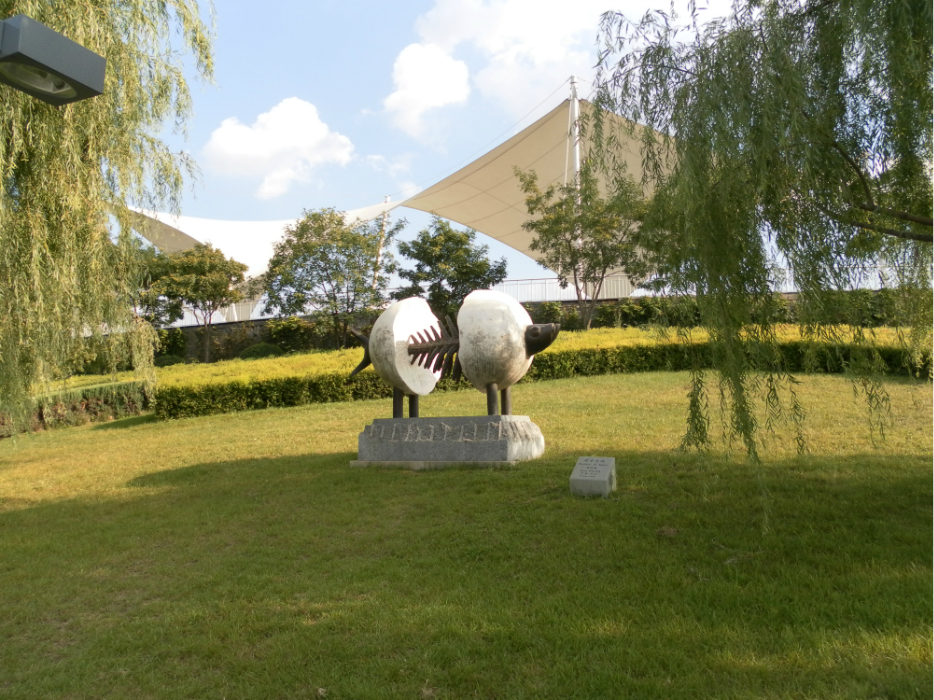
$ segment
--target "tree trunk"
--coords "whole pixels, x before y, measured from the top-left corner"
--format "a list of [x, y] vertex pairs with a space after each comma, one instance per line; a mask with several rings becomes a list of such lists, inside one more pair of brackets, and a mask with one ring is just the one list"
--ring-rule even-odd
[[595, 299], [587, 300], [587, 281], [576, 282], [578, 309], [579, 315], [583, 330], [590, 330], [591, 323], [596, 301]]
[[204, 331], [202, 335], [202, 358], [204, 363], [209, 363], [210, 361], [211, 326], [210, 320], [204, 325]]

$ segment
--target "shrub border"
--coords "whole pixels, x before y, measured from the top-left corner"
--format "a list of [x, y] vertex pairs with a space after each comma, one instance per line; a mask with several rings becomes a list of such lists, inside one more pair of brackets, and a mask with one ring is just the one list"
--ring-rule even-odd
[[[84, 387], [52, 393], [36, 398], [34, 413], [27, 429], [32, 431], [79, 425], [91, 422], [101, 422], [140, 414], [152, 406], [152, 393], [143, 381], [130, 381], [111, 384]], [[9, 437], [13, 434], [13, 427], [8, 416], [0, 414], [0, 438]]]
[[[157, 417], [164, 420], [276, 407], [392, 397], [392, 389], [372, 371], [365, 371], [353, 377], [343, 373], [335, 373], [243, 381], [157, 389], [153, 403]], [[655, 371], [679, 371], [711, 368], [711, 346], [707, 343], [687, 344], [672, 343], [657, 345], [633, 345], [610, 348], [559, 351], [538, 355], [522, 382], [539, 381], [587, 376]], [[795, 373], [842, 373], [868, 350], [853, 345], [830, 346], [800, 341], [787, 341], [779, 344], [781, 359], [770, 368]], [[913, 368], [908, 353], [901, 348], [873, 347], [868, 351], [878, 353], [888, 375], [910, 375], [931, 378], [931, 355], [926, 352], [920, 367]], [[470, 385], [463, 379], [456, 383], [449, 379], [440, 381], [436, 390], [447, 391], [469, 389]]]

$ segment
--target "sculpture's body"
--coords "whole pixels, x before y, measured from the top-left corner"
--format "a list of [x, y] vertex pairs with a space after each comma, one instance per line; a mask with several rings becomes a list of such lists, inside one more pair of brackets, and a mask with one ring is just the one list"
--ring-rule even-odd
[[525, 341], [525, 329], [533, 324], [529, 314], [515, 299], [504, 294], [487, 290], [476, 290], [466, 297], [457, 317], [460, 340], [459, 356], [464, 375], [476, 389], [485, 392], [489, 384], [496, 384], [500, 390], [510, 387], [521, 379], [529, 369], [534, 355], [527, 352]]
[[357, 334], [365, 348], [364, 358], [353, 375], [372, 363], [378, 375], [394, 388], [394, 418], [402, 418], [403, 395], [409, 395], [409, 417], [418, 417], [418, 396], [430, 394], [440, 377], [453, 375], [456, 380], [462, 372], [474, 387], [487, 394], [488, 415], [511, 415], [510, 388], [526, 374], [536, 353], [548, 347], [555, 339], [560, 329], [558, 324], [534, 324], [525, 309], [510, 296], [489, 290], [477, 290], [467, 296], [458, 314], [457, 327], [447, 318], [447, 328], [433, 314], [425, 301], [416, 297], [403, 300], [390, 306], [374, 324], [370, 338]]
[[[365, 347], [364, 357], [353, 375], [372, 363], [379, 376], [393, 387], [393, 419], [377, 419], [359, 435], [357, 465], [403, 465], [416, 470], [456, 464], [497, 465], [538, 458], [544, 451], [544, 439], [539, 428], [526, 416], [512, 416], [510, 388], [527, 373], [535, 353], [551, 345], [560, 328], [557, 324], [533, 325], [527, 312], [512, 298], [498, 292], [479, 290], [468, 295], [458, 314], [458, 327], [447, 317], [444, 324], [438, 321], [422, 298], [410, 298], [393, 304], [376, 320], [369, 339], [355, 332]], [[419, 418], [418, 396], [430, 393], [440, 378], [451, 374], [456, 379], [463, 373], [473, 386], [487, 395], [487, 417]], [[403, 416], [404, 396], [409, 395], [409, 418]]]
[[439, 327], [438, 321], [423, 298], [412, 297], [392, 305], [378, 318], [371, 331], [368, 350], [370, 359], [378, 375], [390, 385], [408, 395], [427, 395], [433, 390], [441, 374], [440, 369], [436, 372], [412, 363], [408, 353], [410, 338], [418, 332]]

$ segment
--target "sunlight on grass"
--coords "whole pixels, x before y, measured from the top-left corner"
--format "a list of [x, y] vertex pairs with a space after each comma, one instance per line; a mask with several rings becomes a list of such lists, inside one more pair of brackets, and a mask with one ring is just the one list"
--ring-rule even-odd
[[[710, 454], [680, 453], [688, 375], [647, 373], [528, 384], [514, 389], [515, 413], [530, 415], [547, 437], [545, 457], [510, 469], [425, 472], [349, 468], [358, 434], [373, 418], [391, 415], [389, 400], [305, 406], [164, 422], [137, 418], [38, 434], [0, 443], [0, 696], [7, 698], [318, 698], [445, 698], [928, 698], [931, 693], [932, 423], [931, 385], [888, 381], [893, 413], [886, 443], [872, 444], [863, 406], [842, 377], [804, 377], [800, 389], [806, 408], [810, 454], [797, 456], [790, 426], [766, 437], [765, 462], [756, 468], [717, 445]], [[570, 497], [567, 479], [578, 455], [615, 456], [620, 488], [609, 500]], [[428, 396], [421, 404], [425, 416], [480, 414], [486, 405], [482, 393], [471, 391]]]

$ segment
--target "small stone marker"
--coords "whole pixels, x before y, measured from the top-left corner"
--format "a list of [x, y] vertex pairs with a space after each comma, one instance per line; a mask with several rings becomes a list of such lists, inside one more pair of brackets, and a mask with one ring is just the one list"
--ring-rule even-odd
[[611, 492], [616, 490], [616, 481], [615, 458], [597, 457], [580, 457], [570, 477], [570, 490], [573, 495], [589, 496], [594, 495], [600, 495], [606, 498]]

